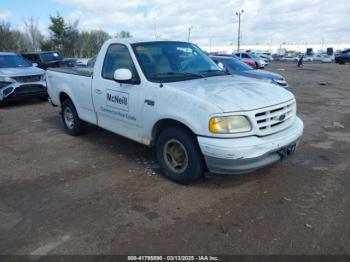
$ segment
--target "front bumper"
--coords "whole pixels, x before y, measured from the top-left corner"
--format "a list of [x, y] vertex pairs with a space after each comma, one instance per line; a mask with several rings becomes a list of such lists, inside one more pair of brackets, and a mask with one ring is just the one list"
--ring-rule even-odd
[[198, 137], [199, 146], [203, 154], [208, 168], [212, 173], [229, 174], [237, 174], [248, 173], [274, 163], [286, 157], [290, 154], [293, 153], [303, 132], [303, 122], [297, 117], [295, 123], [287, 129], [274, 134], [262, 137], [253, 136], [241, 138], [223, 139], [203, 137]]
[[46, 96], [47, 98], [47, 93], [46, 82], [44, 81], [39, 81], [35, 82], [21, 83], [16, 82], [4, 87], [0, 87], [0, 101], [14, 100], [24, 98], [42, 98]]

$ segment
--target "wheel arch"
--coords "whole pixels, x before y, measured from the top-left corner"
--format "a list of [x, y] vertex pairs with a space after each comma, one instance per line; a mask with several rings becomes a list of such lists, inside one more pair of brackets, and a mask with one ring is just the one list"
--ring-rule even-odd
[[60, 107], [61, 105], [62, 107], [62, 103], [65, 99], [69, 99], [73, 104], [76, 110], [79, 117], [80, 118], [81, 118], [81, 114], [80, 109], [78, 105], [72, 95], [69, 94], [69, 92], [67, 92], [64, 90], [62, 90], [59, 94]]
[[192, 134], [195, 135], [195, 132], [186, 124], [178, 120], [177, 120], [170, 118], [165, 118], [157, 121], [153, 126], [151, 134], [151, 146], [153, 146], [154, 145], [157, 138], [161, 131], [169, 127], [178, 127], [183, 128], [188, 131]]
[[72, 99], [66, 92], [62, 91], [59, 93], [59, 99], [61, 106], [62, 104], [62, 102], [66, 99], [68, 99], [72, 101], [74, 105], [74, 103]]

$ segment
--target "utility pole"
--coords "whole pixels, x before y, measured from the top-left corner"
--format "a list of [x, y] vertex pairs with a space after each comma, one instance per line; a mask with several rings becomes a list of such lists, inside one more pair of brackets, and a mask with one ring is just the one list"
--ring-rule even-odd
[[244, 12], [244, 10], [240, 10], [242, 11], [236, 12], [236, 14], [238, 17], [238, 22], [239, 20], [238, 27], [238, 34], [237, 49], [238, 54], [240, 49], [240, 45], [241, 31], [240, 33], [241, 29], [240, 27], [241, 23], [241, 16]]
[[188, 29], [188, 42], [190, 42], [190, 37], [191, 31], [193, 28], [193, 26], [190, 26]]
[[209, 52], [211, 53], [212, 42], [212, 38], [210, 36], [210, 46], [209, 50], [211, 50]]
[[153, 20], [154, 28], [155, 39], [158, 39], [158, 36], [156, 23], [156, 19], [154, 16]]

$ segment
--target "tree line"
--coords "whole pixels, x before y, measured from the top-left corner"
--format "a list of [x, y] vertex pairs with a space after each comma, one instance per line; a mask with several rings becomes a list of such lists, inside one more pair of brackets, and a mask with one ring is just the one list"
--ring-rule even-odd
[[[50, 33], [49, 37], [45, 38], [43, 34], [40, 30], [38, 20], [31, 18], [24, 21], [23, 26], [23, 30], [13, 29], [10, 23], [4, 21], [0, 22], [0, 52], [11, 52], [20, 53], [34, 51], [59, 51], [66, 57], [76, 57], [87, 58], [96, 55], [104, 42], [112, 37], [110, 34], [102, 30], [80, 31], [78, 29], [79, 22], [69, 23], [66, 22], [63, 17], [58, 14], [55, 16], [50, 16], [50, 24], [48, 28]], [[113, 36], [115, 37], [120, 38], [131, 37], [131, 34], [127, 31], [122, 31]]]

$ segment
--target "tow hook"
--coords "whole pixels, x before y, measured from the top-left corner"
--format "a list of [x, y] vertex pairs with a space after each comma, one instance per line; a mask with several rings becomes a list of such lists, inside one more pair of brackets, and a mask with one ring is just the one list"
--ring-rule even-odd
[[293, 145], [290, 145], [278, 151], [279, 154], [281, 158], [281, 160], [287, 159], [286, 158], [294, 153], [296, 148], [296, 144], [291, 144]]

